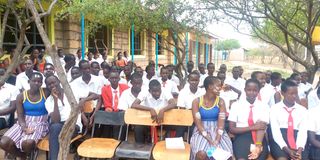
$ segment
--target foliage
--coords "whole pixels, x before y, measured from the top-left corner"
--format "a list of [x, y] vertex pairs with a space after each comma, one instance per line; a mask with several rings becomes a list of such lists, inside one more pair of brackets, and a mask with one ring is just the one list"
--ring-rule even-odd
[[[312, 43], [312, 33], [315, 26], [319, 23], [320, 11], [320, 1], [316, 0], [294, 0], [296, 1], [288, 0], [198, 0], [201, 4], [203, 10], [209, 11], [214, 18], [228, 23], [232, 25], [241, 32], [240, 27], [244, 24], [250, 27], [251, 31], [250, 35], [275, 46], [281, 50], [284, 54], [294, 61], [304, 66], [311, 76], [310, 81], [312, 81], [316, 71], [320, 66], [320, 62], [319, 57]], [[310, 60], [305, 61], [305, 59], [299, 55], [301, 55], [299, 51], [301, 47], [307, 48], [307, 53]]]
[[238, 40], [232, 39], [228, 39], [217, 43], [216, 48], [216, 49], [220, 51], [223, 50], [229, 51], [231, 50], [240, 48], [240, 44]]

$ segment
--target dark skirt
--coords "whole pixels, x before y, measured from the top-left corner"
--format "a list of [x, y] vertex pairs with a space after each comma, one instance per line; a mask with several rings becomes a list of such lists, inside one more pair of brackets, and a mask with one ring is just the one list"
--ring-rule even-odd
[[[270, 140], [269, 142], [271, 154], [272, 154], [273, 158], [277, 159], [281, 157], [290, 158], [288, 154], [280, 148], [280, 147], [274, 140]], [[283, 138], [287, 145], [288, 145], [287, 134], [287, 128], [281, 128], [281, 133]], [[307, 145], [304, 147], [304, 151], [302, 153], [302, 160], [308, 160], [308, 155], [309, 153]], [[296, 141], [297, 137], [298, 130], [294, 130], [294, 137]]]
[[[320, 148], [316, 147], [311, 144], [310, 145], [309, 153], [310, 151], [309, 156], [310, 160], [320, 160]], [[320, 141], [320, 135], [316, 135], [316, 140]]]
[[[251, 132], [247, 132], [245, 133], [236, 135], [234, 140], [233, 143], [233, 149], [236, 159], [248, 159], [248, 155], [251, 153], [250, 150], [250, 145], [255, 143], [253, 142]], [[268, 145], [265, 137], [263, 140], [263, 150], [258, 158], [258, 160], [266, 160], [268, 156], [269, 151], [268, 150]]]

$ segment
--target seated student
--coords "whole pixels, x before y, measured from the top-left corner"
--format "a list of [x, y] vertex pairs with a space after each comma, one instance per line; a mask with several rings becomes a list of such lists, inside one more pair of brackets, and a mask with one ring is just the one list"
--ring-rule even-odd
[[[76, 65], [76, 57], [72, 54], [66, 54], [64, 57], [65, 64], [64, 66], [64, 70], [67, 76], [68, 83], [69, 82], [70, 82], [72, 78], [71, 79], [71, 74], [70, 69], [75, 66], [78, 66], [78, 62]], [[81, 51], [80, 52], [81, 54]]]
[[[60, 80], [55, 75], [51, 75], [45, 79], [46, 87], [47, 85], [48, 90], [50, 90], [51, 94], [46, 100], [45, 105], [48, 112], [50, 118], [49, 125], [49, 159], [54, 160], [56, 160], [58, 156], [59, 150], [59, 135], [61, 131], [65, 121], [68, 119], [71, 111], [71, 108], [68, 100], [63, 90], [60, 85]], [[81, 115], [80, 113], [79, 115], [76, 124], [75, 134], [82, 130]]]
[[76, 79], [82, 76], [82, 74], [79, 67], [75, 66], [73, 68], [72, 66], [70, 73], [71, 71], [71, 79], [70, 83], [74, 81]]
[[165, 67], [168, 69], [169, 73], [168, 79], [171, 80], [176, 83], [177, 86], [180, 91], [180, 82], [179, 78], [175, 75], [174, 74], [175, 66], [171, 64], [170, 64]]
[[167, 79], [169, 78], [169, 71], [166, 67], [162, 67], [160, 71], [160, 76], [161, 76], [158, 80], [162, 86], [163, 90], [166, 92], [171, 93], [175, 98], [175, 96], [177, 97], [179, 93], [179, 91], [177, 87], [176, 83], [171, 80]]
[[272, 72], [270, 78], [270, 84], [265, 86], [262, 95], [263, 93], [263, 97], [266, 97], [268, 102], [268, 104], [270, 107], [276, 103], [275, 100], [275, 94], [280, 93], [280, 85], [282, 81], [282, 75], [280, 73], [276, 72]]
[[240, 68], [236, 66], [237, 67], [233, 67], [232, 72], [232, 77], [227, 77], [224, 83], [229, 86], [231, 90], [238, 94], [238, 96], [239, 98], [244, 88], [245, 84], [245, 80], [240, 77]]
[[31, 59], [27, 59], [24, 61], [25, 71], [17, 75], [16, 82], [16, 86], [19, 90], [21, 92], [25, 90], [29, 90], [30, 88], [29, 81], [28, 83], [29, 79], [29, 78], [33, 72], [38, 72], [34, 70], [33, 71], [34, 66], [32, 61]]
[[310, 146], [309, 151], [310, 151], [309, 155], [309, 159], [312, 160], [319, 160], [320, 156], [320, 117], [319, 119], [320, 111], [320, 106], [318, 106], [308, 110], [308, 118], [309, 116], [308, 125], [308, 139]]
[[53, 64], [49, 63], [46, 63], [44, 66], [44, 72], [43, 73], [44, 77], [48, 77], [55, 74], [55, 66], [54, 68]]
[[205, 67], [204, 63], [200, 63], [198, 66], [198, 69], [200, 73], [200, 77], [204, 76], [206, 74]]
[[277, 159], [307, 159], [308, 155], [308, 148], [306, 147], [307, 135], [307, 127], [308, 125], [307, 120], [308, 116], [306, 108], [296, 103], [296, 99], [298, 95], [297, 83], [287, 80], [281, 84], [281, 94], [285, 97], [282, 101], [272, 106], [270, 112], [270, 121], [273, 140], [269, 141], [270, 146], [270, 150], [273, 157]]
[[4, 83], [0, 83], [0, 122], [0, 129], [3, 129], [9, 126], [9, 118], [11, 113], [15, 113], [14, 112], [16, 109], [16, 98], [19, 93], [19, 90], [14, 86], [5, 82]]
[[29, 90], [26, 90], [18, 95], [16, 101], [18, 117], [18, 122], [7, 131], [1, 139], [0, 146], [4, 151], [9, 153], [14, 156], [19, 157], [26, 159], [35, 148], [38, 141], [47, 135], [48, 131], [48, 113], [45, 107], [45, 101], [49, 94], [50, 93], [43, 89], [41, 87], [43, 81], [43, 77], [41, 73], [37, 72], [33, 72], [30, 76], [29, 84], [30, 84]]
[[222, 87], [222, 88], [219, 93], [219, 96], [224, 100], [226, 108], [227, 115], [228, 115], [230, 108], [231, 104], [237, 100], [238, 98], [238, 94], [232, 91], [228, 85], [224, 85], [224, 82], [226, 78], [226, 76], [225, 72], [223, 72], [219, 71], [217, 74], [217, 78], [221, 81]]
[[119, 110], [125, 110], [131, 107], [132, 103], [135, 101], [142, 89], [142, 78], [140, 74], [138, 73], [134, 73], [131, 77], [131, 81], [132, 87], [123, 91], [120, 97], [118, 107]]
[[308, 101], [308, 109], [315, 108], [315, 107], [319, 107], [320, 105], [320, 87], [316, 88], [318, 89], [312, 90], [308, 95], [308, 99], [307, 97]]
[[299, 88], [302, 88], [303, 89], [305, 94], [306, 94], [307, 97], [309, 93], [311, 90], [312, 92], [313, 87], [311, 86], [313, 85], [308, 82], [309, 78], [309, 76], [308, 72], [302, 72], [301, 75], [301, 83], [299, 84]]
[[[246, 98], [242, 99], [232, 104], [228, 119], [229, 123], [230, 133], [234, 134], [235, 138], [233, 142], [233, 149], [236, 159], [241, 160], [250, 159], [254, 159], [263, 160], [267, 159], [268, 153], [268, 145], [265, 136], [265, 130], [269, 121], [269, 108], [266, 103], [265, 105], [262, 101], [258, 100], [258, 96], [260, 88], [260, 84], [257, 80], [253, 79], [246, 80], [245, 90]], [[251, 145], [254, 145], [254, 149], [251, 150]]]
[[[12, 73], [11, 75], [10, 73], [8, 80], [7, 78], [6, 83], [10, 84], [14, 86], [15, 86], [16, 82], [16, 77], [14, 73]], [[0, 68], [0, 77], [4, 76], [5, 75], [6, 69], [4, 68]]]
[[100, 66], [98, 62], [91, 62], [91, 68], [90, 66], [91, 70], [91, 74], [97, 76], [99, 76]]
[[[172, 96], [172, 94], [163, 90], [162, 91], [161, 85], [158, 80], [151, 80], [149, 84], [149, 90], [140, 92], [136, 100], [133, 102], [132, 107], [137, 109], [149, 111], [153, 120], [160, 124], [163, 120], [164, 112], [176, 107], [176, 103]], [[135, 126], [135, 139], [137, 143], [144, 143], [146, 135], [146, 131], [147, 127], [141, 126]], [[156, 110], [159, 110], [158, 115], [156, 111]]]
[[142, 79], [142, 76], [143, 78], [144, 73], [143, 69], [139, 66], [138, 66], [134, 69], [134, 73], [138, 73]]
[[208, 73], [206, 73], [200, 77], [200, 81], [199, 85], [202, 86], [203, 86], [204, 79], [209, 76], [215, 76], [213, 75], [215, 71], [215, 65], [212, 63], [208, 63], [207, 65], [207, 69]]
[[219, 97], [218, 95], [221, 88], [221, 81], [213, 76], [208, 76], [204, 81], [204, 87], [206, 91], [204, 95], [192, 101], [192, 113], [194, 121], [196, 127], [194, 128], [190, 143], [191, 147], [191, 160], [204, 160], [208, 159], [206, 152], [208, 150], [212, 147], [218, 147], [232, 154], [232, 143], [228, 135], [224, 130], [225, 125], [226, 111], [224, 100]]
[[152, 65], [148, 65], [148, 67], [147, 65], [145, 69], [146, 73], [145, 75], [144, 73], [143, 80], [143, 85], [146, 89], [147, 87], [148, 89], [149, 83], [152, 79], [157, 79], [156, 75], [155, 74], [155, 69]]

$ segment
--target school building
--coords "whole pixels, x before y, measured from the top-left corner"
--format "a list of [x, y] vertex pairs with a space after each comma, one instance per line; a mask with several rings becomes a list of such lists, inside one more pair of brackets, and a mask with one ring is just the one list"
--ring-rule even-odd
[[[134, 62], [142, 66], [145, 66], [149, 60], [155, 60], [156, 56], [156, 44], [155, 35], [146, 31], [134, 32], [134, 43], [131, 39], [132, 33], [130, 27], [126, 30], [104, 26], [97, 30], [97, 31], [93, 36], [85, 35], [85, 42], [86, 50], [95, 51], [94, 40], [95, 38], [99, 49], [101, 52], [104, 48], [102, 44], [102, 41], [108, 46], [109, 50], [108, 60], [112, 61], [116, 56], [119, 51], [127, 51], [130, 57], [132, 51], [130, 46], [134, 45]], [[81, 48], [81, 36], [80, 19], [72, 17], [69, 17], [63, 20], [57, 20], [53, 13], [51, 15], [42, 19], [45, 28], [52, 43], [63, 49], [65, 53], [69, 53], [76, 54], [77, 49]], [[188, 53], [187, 60], [191, 60], [195, 62], [195, 64], [213, 62], [213, 45], [219, 39], [213, 35], [209, 34], [196, 35], [194, 31], [180, 34], [185, 39], [186, 51]], [[19, 30], [18, 23], [14, 15], [9, 15], [7, 24], [11, 27], [6, 27], [4, 41], [4, 50], [9, 51], [15, 47], [17, 43]], [[35, 24], [33, 22], [27, 29], [26, 35], [33, 48], [44, 48], [42, 40]], [[175, 64], [175, 59], [174, 54], [164, 49], [159, 45], [158, 50], [158, 64]], [[169, 36], [163, 34], [159, 34], [158, 39], [159, 43]]]

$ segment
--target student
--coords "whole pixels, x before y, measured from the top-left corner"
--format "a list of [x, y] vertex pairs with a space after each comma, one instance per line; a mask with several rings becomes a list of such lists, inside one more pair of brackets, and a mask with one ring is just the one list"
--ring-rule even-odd
[[266, 78], [266, 83], [267, 85], [271, 83], [271, 77], [272, 71], [268, 70], [266, 72], [265, 70]]
[[49, 63], [46, 63], [44, 66], [44, 72], [43, 73], [44, 77], [47, 77], [51, 76], [55, 74], [55, 66], [54, 68], [53, 64]]
[[205, 69], [205, 65], [202, 63], [201, 62], [198, 66], [198, 69], [200, 73], [200, 77], [205, 75], [206, 73]]
[[219, 96], [224, 100], [226, 109], [226, 112], [229, 113], [230, 108], [231, 104], [237, 100], [238, 99], [238, 95], [234, 92], [232, 91], [228, 85], [224, 85], [224, 82], [226, 78], [226, 74], [224, 72], [220, 72], [220, 70], [217, 74], [217, 78], [220, 80], [222, 85], [222, 89], [220, 91]]
[[176, 83], [177, 86], [180, 91], [180, 82], [179, 78], [175, 75], [174, 76], [174, 72], [175, 66], [171, 64], [170, 64], [165, 67], [168, 69], [169, 73], [168, 79], [171, 80]]
[[[229, 123], [230, 133], [234, 134], [235, 138], [233, 142], [233, 149], [236, 159], [241, 160], [250, 159], [254, 159], [263, 160], [267, 159], [268, 153], [268, 147], [267, 142], [265, 136], [265, 130], [269, 121], [269, 107], [265, 104], [258, 100], [258, 96], [260, 88], [260, 83], [255, 79], [250, 79], [246, 81], [245, 90], [246, 95], [245, 99], [241, 99], [237, 102], [233, 103], [228, 117]], [[250, 148], [252, 144], [255, 148]]]
[[30, 84], [29, 90], [25, 90], [24, 92], [19, 94], [16, 99], [18, 118], [18, 122], [7, 131], [1, 139], [0, 146], [4, 151], [9, 153], [14, 156], [20, 157], [23, 159], [27, 158], [34, 150], [38, 141], [46, 136], [48, 132], [48, 113], [45, 107], [45, 102], [46, 98], [50, 93], [43, 89], [42, 90], [41, 86], [43, 82], [43, 77], [41, 73], [37, 72], [33, 72], [30, 76], [29, 84]]
[[232, 144], [230, 139], [227, 134], [224, 130], [226, 114], [226, 110], [224, 102], [218, 95], [221, 88], [221, 84], [220, 80], [212, 76], [208, 76], [204, 81], [204, 87], [206, 91], [204, 95], [192, 101], [192, 111], [194, 122], [196, 127], [194, 128], [190, 143], [191, 147], [191, 160], [197, 159], [198, 160], [203, 160], [208, 159], [206, 151], [212, 147], [218, 147], [232, 154]]
[[240, 77], [240, 68], [238, 67], [233, 67], [232, 72], [232, 77], [227, 77], [224, 83], [229, 86], [230, 86], [230, 89], [236, 93], [237, 93], [240, 98], [240, 96], [244, 88], [245, 84], [245, 80]]
[[171, 80], [168, 79], [169, 73], [168, 69], [166, 67], [162, 67], [160, 71], [160, 76], [162, 77], [158, 78], [158, 80], [160, 83], [164, 91], [172, 94], [172, 95], [177, 97], [179, 93], [179, 91], [177, 87], [176, 83]]
[[16, 109], [16, 98], [19, 93], [19, 90], [14, 86], [8, 83], [4, 82], [5, 83], [0, 83], [0, 123], [0, 129], [2, 129], [7, 128], [10, 124], [9, 118], [11, 113], [14, 113]]
[[187, 73], [190, 74], [193, 70], [194, 66], [194, 62], [193, 61], [189, 61], [187, 64]]
[[267, 97], [267, 103], [270, 107], [276, 103], [275, 100], [275, 95], [276, 93], [280, 93], [280, 85], [282, 81], [282, 75], [280, 73], [276, 72], [272, 72], [270, 78], [270, 85], [266, 85], [262, 91], [261, 90], [263, 97]]
[[[136, 100], [133, 102], [132, 107], [137, 109], [149, 111], [151, 115], [152, 120], [156, 121], [159, 124], [163, 122], [164, 111], [165, 112], [176, 107], [176, 103], [171, 93], [164, 90], [163, 90], [159, 81], [154, 79], [150, 81], [149, 85], [149, 89], [148, 91], [140, 92]], [[146, 135], [145, 137], [147, 127], [141, 126], [135, 126], [135, 138], [136, 142], [140, 143], [144, 143]], [[159, 110], [158, 115], [156, 111], [156, 110]]]
[[[46, 100], [45, 105], [48, 112], [50, 118], [49, 125], [49, 159], [52, 160], [56, 160], [58, 156], [59, 150], [59, 135], [65, 122], [69, 117], [71, 110], [71, 108], [68, 100], [63, 90], [60, 85], [60, 81], [57, 76], [53, 75], [51, 75], [45, 79], [45, 82], [47, 87], [51, 93], [49, 97]], [[82, 130], [81, 115], [80, 113], [79, 115], [76, 124], [75, 135], [78, 132]]]
[[30, 88], [29, 82], [27, 81], [29, 81], [29, 77], [30, 77], [32, 73], [36, 72], [38, 71], [33, 70], [33, 63], [31, 59], [27, 59], [24, 61], [25, 71], [17, 75], [16, 84], [16, 86], [19, 90], [21, 92], [25, 90], [29, 90]]
[[91, 68], [90, 66], [91, 70], [91, 74], [97, 76], [99, 76], [100, 66], [98, 62], [91, 62]]
[[125, 80], [125, 83], [123, 83], [128, 85], [130, 82], [130, 78], [133, 71], [132, 65], [126, 65], [125, 67], [124, 65], [123, 72], [123, 76], [120, 77]]
[[157, 79], [156, 75], [155, 74], [155, 68], [151, 65], [147, 65], [145, 71], [146, 71], [146, 75], [145, 73], [142, 79], [143, 79], [143, 85], [146, 89], [147, 87], [148, 89], [149, 83], [152, 79]]
[[226, 73], [227, 71], [227, 66], [225, 64], [221, 64], [219, 68], [219, 72], [221, 72]]
[[127, 65], [127, 62], [121, 57], [123, 57], [122, 52], [118, 52], [117, 57], [117, 59], [115, 63], [116, 66], [122, 68]]
[[71, 74], [71, 79], [70, 83], [74, 80], [82, 76], [82, 74], [79, 67], [75, 66], [73, 67], [72, 67], [70, 72]]
[[308, 114], [309, 112], [308, 118], [309, 116], [308, 125], [308, 140], [310, 144], [310, 151], [309, 156], [310, 160], [319, 160], [320, 156], [320, 117], [319, 119], [320, 111], [320, 107], [319, 106], [309, 109]]
[[134, 69], [134, 73], [135, 73], [139, 74], [141, 78], [143, 77], [144, 73], [143, 69], [139, 66], [138, 66]]
[[209, 76], [215, 76], [213, 75], [215, 71], [215, 65], [212, 63], [208, 63], [207, 65], [207, 69], [208, 73], [203, 75], [203, 76], [200, 77], [200, 81], [199, 86], [203, 86], [204, 79]]
[[311, 91], [309, 94], [307, 100], [308, 98], [308, 109], [315, 108], [315, 107], [319, 107], [320, 105], [320, 87], [319, 87], [316, 89]]
[[303, 72], [299, 75], [301, 75], [301, 81], [298, 88], [301, 88], [307, 97], [308, 95], [313, 88], [312, 89], [312, 84], [311, 84], [307, 81], [309, 80], [309, 76], [308, 72]]
[[308, 125], [307, 120], [308, 116], [306, 108], [296, 103], [297, 93], [298, 93], [297, 84], [289, 80], [287, 80], [281, 84], [281, 94], [285, 97], [282, 101], [272, 106], [270, 112], [270, 120], [271, 128], [273, 139], [269, 143], [272, 156], [277, 159], [307, 159], [308, 149], [306, 146], [307, 136], [307, 127]]
[[129, 88], [126, 84], [121, 84], [119, 83], [120, 79], [119, 74], [118, 72], [111, 72], [109, 75], [109, 79], [110, 85], [104, 85], [106, 86], [102, 87], [102, 91], [101, 95], [102, 97], [102, 101], [104, 105], [104, 110], [108, 112], [115, 112], [119, 111], [118, 105], [119, 101], [119, 99], [124, 91]]
[[120, 97], [118, 107], [119, 110], [125, 110], [131, 107], [132, 104], [138, 96], [141, 91], [142, 83], [142, 79], [138, 73], [134, 73], [131, 77], [131, 81], [132, 87], [123, 91]]
[[[74, 66], [75, 66], [76, 63], [76, 60], [74, 55], [72, 54], [66, 54], [64, 57], [65, 64], [64, 68], [65, 74], [66, 72], [68, 82], [70, 82], [72, 78], [71, 77], [70, 69]], [[76, 66], [78, 66], [78, 62], [77, 64]]]

